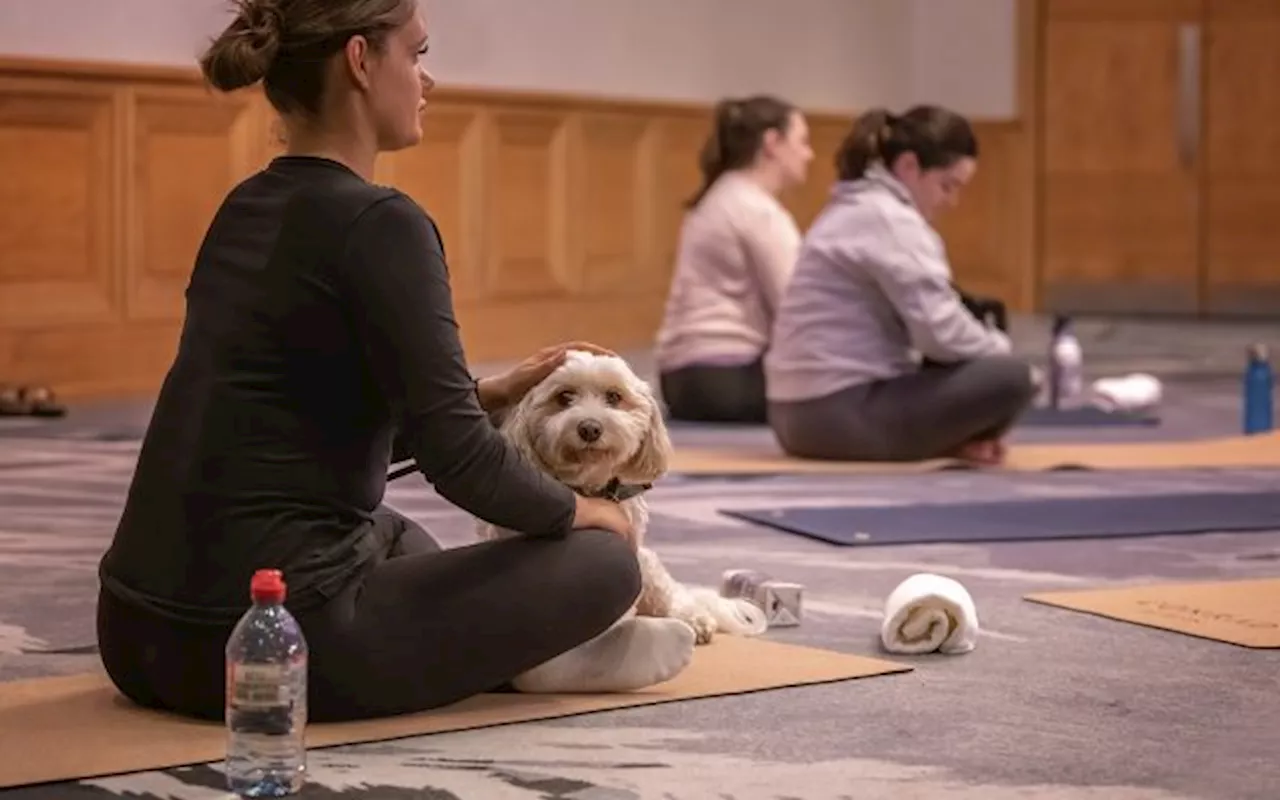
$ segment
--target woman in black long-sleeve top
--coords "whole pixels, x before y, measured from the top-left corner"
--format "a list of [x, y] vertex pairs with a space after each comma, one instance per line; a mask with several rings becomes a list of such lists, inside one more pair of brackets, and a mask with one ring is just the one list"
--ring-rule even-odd
[[[639, 576], [626, 519], [608, 500], [584, 498], [530, 466], [498, 434], [485, 413], [517, 399], [559, 363], [563, 349], [544, 352], [508, 375], [474, 382], [460, 346], [442, 244], [432, 220], [403, 193], [370, 183], [376, 153], [412, 146], [421, 139], [420, 113], [433, 82], [420, 65], [427, 33], [412, 0], [243, 0], [239, 14], [200, 62], [211, 85], [225, 92], [261, 81], [288, 130], [288, 152], [234, 188], [216, 213], [193, 268], [179, 348], [156, 404], [117, 533], [100, 567], [99, 641], [105, 668], [122, 693], [141, 704], [212, 719], [223, 715], [223, 646], [247, 604], [250, 577], [259, 568], [281, 568], [310, 646], [310, 715], [313, 720], [347, 719], [424, 710], [498, 687], [587, 641], [616, 652], [596, 653], [595, 665], [623, 662], [622, 651], [692, 647], [691, 633], [664, 642], [629, 640], [645, 631], [609, 628], [639, 594]], [[444, 497], [466, 511], [527, 536], [442, 551], [423, 529], [382, 505], [393, 439], [398, 430], [422, 472]], [[645, 674], [618, 675], [622, 686], [663, 680], [688, 661], [670, 658]], [[574, 663], [559, 677], [572, 685]]]

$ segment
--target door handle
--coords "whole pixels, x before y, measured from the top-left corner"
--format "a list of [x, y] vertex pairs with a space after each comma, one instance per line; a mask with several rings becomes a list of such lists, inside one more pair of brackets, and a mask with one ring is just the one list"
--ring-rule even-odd
[[1184, 23], [1178, 29], [1178, 54], [1176, 142], [1180, 162], [1185, 169], [1193, 169], [1199, 154], [1201, 127], [1202, 88], [1201, 84], [1203, 31], [1200, 23]]

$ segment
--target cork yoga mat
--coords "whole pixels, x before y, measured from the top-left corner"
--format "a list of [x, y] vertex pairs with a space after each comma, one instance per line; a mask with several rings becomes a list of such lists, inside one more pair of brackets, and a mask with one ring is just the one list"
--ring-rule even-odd
[[1251, 648], [1280, 649], [1280, 577], [1274, 578], [1210, 582], [1158, 584], [1078, 591], [1043, 592], [1026, 595], [1024, 599], [1033, 602], [1135, 624]]
[[[0, 683], [0, 789], [46, 782], [65, 781], [219, 761], [225, 756], [225, 734], [221, 724], [190, 721], [137, 708], [119, 696], [102, 673]], [[911, 667], [880, 660], [764, 640], [724, 637], [698, 648], [690, 668], [671, 681], [648, 690], [631, 693], [580, 695], [485, 694], [433, 712], [372, 721], [311, 725], [307, 731], [308, 748], [363, 743], [561, 717], [624, 708], [909, 672]]]
[[[1127, 470], [1257, 468], [1280, 467], [1280, 432], [1262, 435], [1161, 442], [1067, 444], [1015, 444], [1010, 447], [1006, 463], [995, 469], [1022, 472], [1079, 469], [1090, 470]], [[961, 462], [949, 459], [901, 463], [879, 463], [808, 460], [789, 457], [773, 446], [748, 445], [713, 448], [677, 447], [670, 463], [671, 474], [704, 475], [893, 473], [910, 474], [965, 467]]]

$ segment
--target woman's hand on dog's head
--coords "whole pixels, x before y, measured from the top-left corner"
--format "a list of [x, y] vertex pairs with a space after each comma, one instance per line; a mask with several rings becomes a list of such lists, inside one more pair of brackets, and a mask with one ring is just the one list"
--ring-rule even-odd
[[612, 350], [587, 342], [575, 341], [555, 345], [539, 350], [507, 372], [476, 381], [481, 405], [486, 411], [492, 413], [516, 404], [535, 386], [545, 379], [556, 369], [564, 363], [567, 353], [573, 349], [606, 356], [617, 356]]
[[618, 357], [616, 352], [607, 348], [585, 341], [574, 341], [555, 345], [538, 352], [557, 352], [561, 361], [563, 361], [564, 356], [568, 351], [575, 350], [587, 352], [597, 355], [605, 356]]

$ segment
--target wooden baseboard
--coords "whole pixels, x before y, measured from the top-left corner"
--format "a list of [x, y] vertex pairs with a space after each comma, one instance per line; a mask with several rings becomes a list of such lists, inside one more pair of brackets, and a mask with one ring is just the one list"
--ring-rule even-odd
[[[216, 97], [187, 69], [0, 58], [0, 299], [0, 383], [45, 382], [70, 398], [155, 392], [168, 366], [182, 321], [184, 285], [205, 226], [227, 190], [278, 153], [271, 111], [257, 91]], [[475, 361], [518, 357], [540, 345], [568, 338], [588, 338], [613, 347], [646, 347], [658, 324], [671, 268], [683, 201], [698, 186], [697, 154], [706, 132], [710, 106], [441, 88], [433, 97], [422, 144], [381, 160], [378, 179], [403, 189], [432, 212], [445, 236], [468, 356]], [[970, 289], [1017, 300], [1021, 296], [1014, 206], [1029, 194], [1018, 156], [1022, 127], [1014, 122], [978, 122], [983, 151], [981, 173], [964, 205], [942, 228], [959, 278]], [[810, 119], [817, 154], [810, 181], [785, 199], [803, 226], [810, 222], [825, 200], [833, 175], [832, 156], [850, 121], [846, 116], [816, 113]]]

